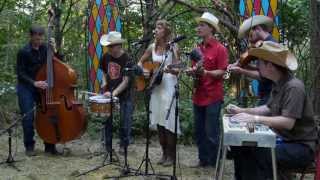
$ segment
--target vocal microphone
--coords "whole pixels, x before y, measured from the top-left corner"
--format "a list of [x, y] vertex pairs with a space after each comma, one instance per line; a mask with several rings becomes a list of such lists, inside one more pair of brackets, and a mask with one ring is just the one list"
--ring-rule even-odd
[[130, 68], [124, 68], [124, 71], [127, 72], [133, 72], [135, 76], [136, 75], [139, 76], [143, 75], [143, 70], [140, 66], [136, 65], [134, 65]]
[[178, 36], [168, 43], [168, 45], [171, 45], [178, 42], [187, 38], [187, 36], [183, 35], [179, 36]]
[[199, 62], [202, 58], [202, 54], [200, 50], [201, 49], [196, 48], [194, 49], [189, 53], [188, 53], [190, 60], [194, 60], [195, 62]]
[[152, 38], [150, 37], [146, 37], [146, 38], [136, 41], [130, 44], [134, 46], [138, 45], [143, 44], [150, 41]]

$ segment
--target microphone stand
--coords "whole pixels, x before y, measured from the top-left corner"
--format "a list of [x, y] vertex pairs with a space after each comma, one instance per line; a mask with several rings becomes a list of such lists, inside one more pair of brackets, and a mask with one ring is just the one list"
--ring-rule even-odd
[[8, 133], [8, 156], [6, 161], [0, 162], [0, 166], [2, 164], [6, 164], [11, 167], [17, 170], [17, 171], [21, 171], [21, 170], [17, 168], [14, 164], [15, 162], [19, 162], [17, 161], [15, 161], [12, 154], [12, 128], [16, 126], [18, 121], [15, 122], [15, 123], [5, 130], [3, 131]]
[[174, 101], [175, 99], [176, 103], [175, 110], [175, 115], [174, 132], [174, 142], [175, 146], [174, 147], [174, 151], [175, 155], [173, 161], [173, 168], [171, 180], [175, 180], [177, 179], [176, 174], [176, 159], [177, 152], [176, 154], [177, 144], [177, 130], [178, 126], [179, 108], [179, 81], [180, 71], [179, 74], [177, 76], [177, 82], [174, 87], [175, 89], [174, 93], [173, 94], [171, 99], [169, 108], [166, 115], [166, 121], [168, 121], [170, 114]]
[[[149, 85], [146, 89], [145, 98], [144, 97], [145, 102], [145, 106], [147, 114], [146, 134], [146, 143], [145, 154], [144, 158], [140, 164], [136, 172], [136, 175], [150, 176], [154, 175], [160, 177], [169, 177], [172, 179], [171, 175], [160, 174], [156, 174], [149, 157], [149, 153], [150, 133], [150, 113], [152, 113], [150, 110], [150, 101], [152, 92], [155, 87], [156, 86], [155, 81], [150, 80], [150, 84]], [[164, 65], [168, 56], [168, 52], [166, 52], [163, 61], [162, 61], [158, 70], [153, 76], [156, 77], [161, 73], [164, 67]], [[141, 173], [141, 169], [144, 162], [145, 164], [145, 169], [144, 173]], [[149, 173], [149, 164], [152, 170], [152, 173]]]
[[6, 164], [11, 167], [17, 170], [18, 171], [22, 171], [13, 164], [16, 162], [22, 161], [20, 160], [18, 161], [14, 160], [12, 152], [12, 128], [16, 127], [19, 121], [20, 121], [28, 114], [32, 112], [33, 113], [35, 109], [35, 106], [33, 109], [26, 113], [20, 118], [18, 119], [7, 128], [7, 129], [0, 131], [0, 136], [6, 133], [7, 131], [8, 135], [8, 156], [6, 160], [7, 161], [0, 162], [0, 165], [5, 164]]

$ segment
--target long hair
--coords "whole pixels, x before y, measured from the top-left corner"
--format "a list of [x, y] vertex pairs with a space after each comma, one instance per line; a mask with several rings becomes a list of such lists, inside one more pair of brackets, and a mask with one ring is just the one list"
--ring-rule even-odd
[[[170, 27], [170, 23], [169, 25], [168, 21], [164, 20], [157, 20], [156, 22], [156, 26], [162, 26], [160, 27], [164, 28], [164, 34], [165, 42], [169, 42], [171, 40], [172, 36], [172, 32]], [[156, 39], [155, 41], [155, 47], [157, 48], [159, 45]]]

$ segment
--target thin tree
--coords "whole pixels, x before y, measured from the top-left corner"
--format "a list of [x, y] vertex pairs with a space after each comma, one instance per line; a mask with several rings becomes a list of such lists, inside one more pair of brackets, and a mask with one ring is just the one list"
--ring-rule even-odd
[[311, 59], [313, 63], [313, 101], [316, 118], [317, 118], [318, 122], [320, 121], [320, 50], [319, 52], [320, 46], [320, 1], [318, 0], [310, 0], [311, 20], [310, 24], [311, 28]]

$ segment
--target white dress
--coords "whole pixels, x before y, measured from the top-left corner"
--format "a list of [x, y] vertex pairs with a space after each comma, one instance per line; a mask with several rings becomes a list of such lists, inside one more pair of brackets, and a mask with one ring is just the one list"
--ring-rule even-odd
[[[153, 90], [152, 90], [150, 102], [150, 111], [151, 111], [150, 115], [151, 127], [155, 129], [158, 125], [162, 126], [171, 131], [172, 132], [174, 132], [175, 126], [175, 113], [176, 101], [174, 98], [173, 106], [172, 104], [170, 114], [168, 120], [166, 120], [166, 116], [175, 90], [175, 86], [177, 82], [177, 77], [174, 75], [170, 73], [163, 73], [163, 77], [160, 85], [155, 86]], [[156, 54], [155, 51], [155, 47], [153, 43], [152, 46], [152, 60], [155, 62], [162, 62], [165, 57], [165, 54], [161, 55]], [[172, 60], [173, 54], [170, 50], [168, 54], [165, 64], [166, 65], [172, 64]], [[180, 126], [179, 119], [178, 117], [177, 126], [177, 133], [180, 134]]]

